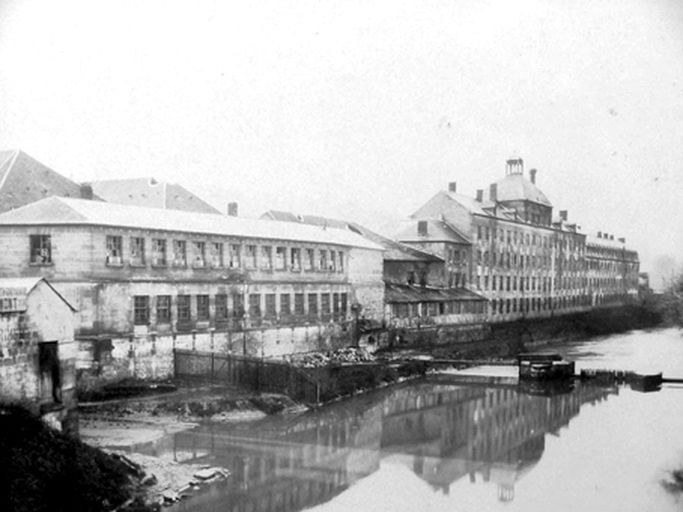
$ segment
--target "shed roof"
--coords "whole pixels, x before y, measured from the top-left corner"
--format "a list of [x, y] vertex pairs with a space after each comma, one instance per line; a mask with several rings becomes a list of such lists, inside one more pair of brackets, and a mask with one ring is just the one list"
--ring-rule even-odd
[[387, 303], [408, 303], [431, 302], [464, 301], [488, 301], [485, 297], [465, 288], [435, 288], [393, 283], [386, 283], [386, 289], [385, 299]]
[[[404, 223], [403, 227], [395, 237], [402, 242], [449, 242], [461, 244], [470, 244], [471, 242], [466, 236], [459, 232], [456, 228], [446, 221], [437, 219], [427, 219], [423, 220], [412, 220]], [[427, 223], [427, 231], [425, 235], [418, 232], [418, 223], [421, 221]]]
[[241, 237], [330, 244], [363, 248], [374, 250], [384, 250], [380, 246], [351, 231], [290, 223], [281, 223], [216, 214], [149, 208], [59, 197], [50, 197], [0, 215], [0, 226], [33, 225], [57, 226], [64, 225], [83, 225], [104, 226]]

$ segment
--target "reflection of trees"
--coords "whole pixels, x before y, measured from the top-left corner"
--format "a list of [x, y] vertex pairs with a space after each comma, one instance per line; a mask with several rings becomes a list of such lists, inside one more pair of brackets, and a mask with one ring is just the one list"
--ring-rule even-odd
[[555, 432], [578, 413], [581, 405], [589, 401], [602, 400], [609, 392], [603, 389], [580, 387], [572, 393], [550, 396], [523, 394], [510, 387], [494, 388], [423, 383], [391, 388], [330, 406], [318, 411], [291, 418], [269, 418], [255, 425], [241, 426], [208, 426], [175, 435], [174, 451], [196, 462], [204, 461], [229, 468], [233, 474], [226, 482], [191, 500], [188, 505], [192, 511], [212, 510], [241, 511], [296, 511], [327, 501], [356, 481], [378, 470], [381, 455], [396, 454], [419, 476], [436, 488], [447, 490], [451, 483], [467, 475], [475, 482], [478, 477], [498, 484], [500, 500], [511, 500], [514, 496], [514, 483], [541, 458], [545, 447], [545, 432]]

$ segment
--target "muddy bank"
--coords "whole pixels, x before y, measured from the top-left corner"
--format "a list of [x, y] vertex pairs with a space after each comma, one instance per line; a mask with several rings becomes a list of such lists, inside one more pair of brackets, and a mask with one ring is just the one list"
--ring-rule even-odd
[[[141, 383], [126, 383], [126, 389], [122, 394], [125, 398], [79, 404], [79, 431], [82, 440], [90, 446], [101, 449], [133, 467], [139, 474], [139, 479], [145, 483], [138, 494], [142, 503], [155, 507], [171, 504], [200, 487], [228, 477], [227, 469], [181, 463], [164, 456], [165, 444], [172, 434], [193, 428], [203, 422], [237, 422], [258, 420], [270, 414], [298, 412], [306, 409], [285, 396], [273, 394], [257, 395], [241, 389], [228, 386], [188, 386], [178, 383], [175, 390], [154, 395]], [[140, 388], [141, 396], [130, 396], [132, 388]]]

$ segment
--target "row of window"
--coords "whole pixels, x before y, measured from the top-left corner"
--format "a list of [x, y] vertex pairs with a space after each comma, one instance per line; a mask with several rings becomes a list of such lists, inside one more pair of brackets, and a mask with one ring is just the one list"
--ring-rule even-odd
[[299, 293], [291, 294], [284, 293], [278, 294], [273, 293], [261, 294], [254, 293], [246, 295], [247, 302], [245, 307], [245, 296], [238, 293], [213, 295], [213, 310], [212, 312], [210, 294], [194, 295], [195, 308], [193, 312], [191, 295], [158, 295], [154, 296], [144, 295], [133, 296], [133, 320], [136, 325], [149, 325], [152, 321], [152, 308], [155, 313], [154, 324], [170, 324], [172, 320], [172, 313], [175, 309], [175, 319], [178, 324], [188, 323], [192, 321], [208, 321], [223, 322], [241, 320], [247, 314], [250, 319], [265, 318], [273, 319], [293, 316], [328, 319], [332, 314], [336, 317], [344, 317], [348, 312], [348, 293]]
[[547, 297], [543, 298], [520, 298], [491, 300], [491, 314], [503, 314], [521, 312], [533, 312], [548, 311], [552, 309], [561, 309], [571, 307], [590, 305], [590, 297], [586, 295], [578, 296], [558, 297], [552, 298]]
[[505, 243], [506, 239], [508, 244], [516, 244], [548, 248], [552, 248], [554, 244], [556, 248], [561, 247], [566, 250], [572, 251], [576, 250], [583, 251], [584, 245], [577, 239], [573, 237], [564, 237], [558, 242], [553, 243], [551, 236], [545, 236], [534, 233], [524, 233], [519, 231], [491, 228], [479, 225], [477, 228], [477, 240], [482, 241], [489, 241], [497, 239], [500, 243]]
[[[486, 275], [482, 276], [478, 275], [476, 278], [476, 287], [481, 290], [489, 291], [526, 291], [547, 292], [551, 292], [552, 281], [551, 277], [519, 276]], [[587, 278], [583, 277], [573, 277], [569, 276], [555, 279], [556, 289], [573, 289], [587, 286]]]
[[403, 318], [435, 316], [451, 314], [483, 314], [485, 311], [485, 302], [481, 301], [445, 301], [443, 302], [405, 303], [397, 303], [391, 304], [391, 312], [394, 317]]
[[[335, 250], [247, 244], [198, 241], [172, 240], [169, 247], [167, 239], [151, 238], [151, 266], [164, 266], [206, 268], [238, 268], [272, 270], [343, 272], [345, 267], [344, 252]], [[124, 264], [124, 241], [121, 235], [106, 235], [106, 264], [115, 266]], [[127, 260], [131, 266], [145, 266], [147, 262], [146, 237], [130, 237]]]

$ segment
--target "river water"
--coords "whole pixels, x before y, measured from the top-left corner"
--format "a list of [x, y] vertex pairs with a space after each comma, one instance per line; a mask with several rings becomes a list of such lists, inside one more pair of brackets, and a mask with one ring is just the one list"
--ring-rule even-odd
[[[229, 467], [231, 478], [204, 489], [173, 508], [178, 511], [243, 512], [312, 510], [318, 512], [359, 511], [663, 511], [683, 510], [683, 495], [668, 485], [672, 470], [683, 468], [683, 386], [665, 384], [660, 391], [643, 393], [626, 386], [602, 387], [577, 383], [572, 389], [521, 388], [514, 385], [455, 384], [446, 379], [432, 378], [380, 390], [325, 407], [319, 411], [236, 425], [207, 425], [169, 437], [155, 449], [163, 456], [183, 461]], [[607, 368], [664, 372], [664, 376], [683, 378], [683, 330], [668, 329], [636, 332], [566, 345], [560, 350], [580, 368]]]

